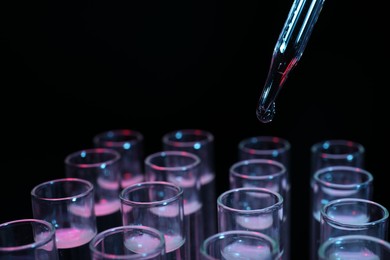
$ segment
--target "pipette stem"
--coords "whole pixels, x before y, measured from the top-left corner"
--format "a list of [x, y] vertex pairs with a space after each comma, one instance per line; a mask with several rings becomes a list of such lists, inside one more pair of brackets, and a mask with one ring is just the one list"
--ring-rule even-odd
[[275, 111], [275, 101], [279, 93], [286, 81], [289, 73], [297, 64], [301, 57], [309, 39], [313, 28], [318, 18], [325, 0], [313, 0], [309, 1], [305, 0], [295, 0], [293, 4], [274, 48], [270, 68], [258, 103], [257, 112], [258, 119], [263, 122], [268, 122], [272, 121]]

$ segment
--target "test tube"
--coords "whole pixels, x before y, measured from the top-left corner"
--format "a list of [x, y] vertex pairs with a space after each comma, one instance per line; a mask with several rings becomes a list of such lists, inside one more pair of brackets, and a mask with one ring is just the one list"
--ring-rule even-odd
[[201, 162], [200, 169], [201, 195], [204, 229], [204, 235], [209, 236], [216, 233], [217, 227], [216, 198], [215, 168], [214, 161], [214, 135], [209, 131], [198, 129], [181, 129], [166, 133], [162, 138], [163, 148], [165, 150], [187, 151], [196, 155], [200, 158]]
[[331, 201], [344, 198], [357, 198], [371, 200], [373, 196], [373, 177], [371, 173], [361, 168], [346, 166], [332, 166], [317, 170], [311, 180], [311, 216], [310, 220], [311, 224], [310, 229], [310, 247], [311, 259], [317, 259], [317, 253], [320, 242], [320, 212], [325, 205]]

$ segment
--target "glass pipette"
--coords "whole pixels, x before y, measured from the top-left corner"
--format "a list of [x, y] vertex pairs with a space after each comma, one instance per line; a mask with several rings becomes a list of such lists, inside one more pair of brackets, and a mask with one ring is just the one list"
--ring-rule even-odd
[[259, 100], [256, 112], [257, 117], [261, 122], [266, 123], [271, 122], [275, 114], [275, 99], [286, 81], [289, 73], [297, 64], [302, 55], [312, 31], [320, 13], [325, 0], [294, 0], [294, 1], [274, 49], [269, 70], [264, 87]]

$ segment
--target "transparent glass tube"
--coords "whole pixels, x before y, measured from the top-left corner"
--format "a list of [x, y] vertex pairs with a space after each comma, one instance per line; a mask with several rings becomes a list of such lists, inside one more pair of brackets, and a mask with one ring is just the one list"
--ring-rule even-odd
[[189, 253], [185, 245], [186, 241], [186, 232], [184, 220], [183, 193], [183, 189], [175, 184], [169, 182], [155, 181], [147, 181], [131, 185], [122, 190], [120, 194], [122, 219], [124, 225], [133, 225], [148, 226], [156, 229], [164, 234], [166, 251], [166, 259], [173, 260], [179, 260], [190, 259]]
[[286, 196], [285, 191], [283, 188], [283, 181], [286, 170], [284, 166], [280, 163], [276, 161], [264, 159], [251, 159], [249, 160], [245, 160], [239, 161], [232, 165], [229, 170], [229, 177], [230, 189], [239, 188], [243, 187], [248, 188], [256, 187], [261, 188], [266, 188], [275, 192], [279, 192], [282, 196]]
[[320, 244], [332, 238], [344, 235], [367, 235], [376, 237], [387, 240], [388, 234], [389, 212], [385, 207], [373, 201], [364, 199], [354, 198], [345, 198], [331, 201], [324, 206], [321, 211], [320, 226], [321, 224], [320, 235]]
[[361, 168], [346, 166], [332, 166], [317, 170], [311, 180], [311, 208], [310, 245], [311, 259], [316, 259], [318, 248], [320, 244], [320, 212], [325, 205], [331, 201], [344, 198], [358, 198], [370, 200], [373, 198], [373, 177], [371, 173]]
[[139, 132], [134, 130], [128, 129], [117, 129], [104, 132], [98, 134], [93, 137], [93, 142], [96, 148], [108, 148], [113, 149], [117, 151], [121, 154], [120, 162], [121, 180], [121, 187], [124, 188], [130, 185], [144, 181], [143, 165], [144, 155], [144, 145], [143, 141], [144, 139], [143, 135]]
[[227, 190], [219, 196], [217, 200], [218, 216], [218, 232], [222, 232], [232, 230], [245, 230], [263, 233], [264, 234], [274, 239], [279, 246], [281, 256], [283, 256], [284, 250], [284, 241], [282, 237], [283, 231], [283, 198], [279, 193], [263, 188], [239, 188]]
[[97, 222], [98, 232], [100, 232], [110, 228], [118, 226], [122, 224], [121, 219], [119, 193], [121, 189], [120, 182], [120, 160], [121, 156], [120, 153], [115, 150], [107, 148], [91, 148], [77, 151], [66, 156], [65, 161], [65, 171], [66, 177], [84, 179], [89, 181], [94, 185], [95, 189], [94, 195], [95, 199], [95, 203], [94, 205]]
[[269, 159], [277, 161], [283, 164], [286, 169], [286, 179], [284, 184], [287, 191], [291, 190], [290, 189], [290, 169], [291, 145], [289, 141], [285, 139], [275, 136], [254, 136], [241, 140], [238, 145], [238, 160], [257, 159]]
[[190, 253], [187, 259], [199, 259], [199, 247], [204, 238], [202, 202], [200, 192], [201, 192], [200, 171], [200, 158], [195, 154], [184, 151], [162, 151], [148, 155], [145, 160], [145, 177], [146, 181], [164, 181], [173, 183], [183, 189], [183, 203], [185, 219], [186, 237], [186, 242], [185, 246]]
[[363, 145], [357, 142], [351, 140], [341, 139], [331, 139], [327, 140], [324, 140], [316, 143], [311, 146], [311, 170], [312, 176], [316, 170], [330, 166], [338, 165], [339, 166], [348, 166], [355, 167], [364, 168], [365, 156], [365, 149]]
[[255, 187], [260, 188], [265, 188], [281, 194], [284, 200], [283, 207], [284, 207], [283, 214], [283, 232], [284, 246], [283, 259], [289, 259], [290, 252], [285, 248], [289, 248], [290, 238], [289, 234], [290, 228], [290, 217], [287, 213], [287, 206], [285, 198], [287, 198], [287, 190], [285, 189], [283, 184], [286, 178], [286, 169], [283, 164], [273, 160], [267, 159], [250, 159], [237, 162], [230, 167], [229, 176], [230, 189], [245, 187], [246, 188], [251, 188]]
[[198, 129], [182, 129], [166, 133], [163, 137], [162, 140], [164, 150], [169, 151], [167, 150], [186, 151], [195, 154], [201, 159], [200, 172], [201, 188], [202, 212], [203, 210], [204, 235], [208, 236], [216, 233], [217, 229], [216, 203], [215, 202], [217, 197], [216, 192], [214, 156], [214, 135], [209, 131]]
[[288, 140], [275, 136], [254, 136], [241, 140], [238, 145], [238, 156], [239, 160], [256, 159], [269, 159], [281, 163], [285, 169], [285, 174], [283, 174], [283, 179], [282, 183], [283, 191], [279, 191], [282, 193], [284, 200], [284, 220], [286, 228], [284, 229], [285, 245], [285, 260], [290, 255], [291, 227], [291, 183], [290, 179], [291, 173], [290, 161], [291, 155], [291, 145]]
[[63, 260], [90, 259], [90, 252], [87, 244], [93, 239], [97, 232], [96, 219], [94, 208], [94, 195], [95, 189], [92, 183], [86, 180], [78, 178], [63, 178], [48, 181], [39, 184], [34, 187], [31, 192], [32, 212], [34, 218], [44, 220], [50, 222], [55, 228], [56, 243], [59, 254], [59, 259]]
[[22, 259], [35, 259], [58, 260], [59, 258], [56, 244], [55, 229], [53, 225], [45, 220], [35, 219], [19, 219], [0, 224], [0, 260]]
[[340, 236], [330, 240], [328, 240], [321, 245], [318, 251], [318, 256], [320, 260], [331, 260], [338, 259], [342, 260], [353, 259], [378, 260], [390, 259], [390, 243], [386, 240], [375, 237], [364, 235], [347, 235], [343, 236]]

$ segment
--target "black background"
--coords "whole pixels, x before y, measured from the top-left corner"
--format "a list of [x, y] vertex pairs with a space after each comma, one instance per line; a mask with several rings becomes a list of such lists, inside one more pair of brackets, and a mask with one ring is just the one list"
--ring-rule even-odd
[[0, 61], [2, 152], [1, 159], [0, 222], [31, 216], [30, 189], [40, 182], [64, 176], [63, 161], [66, 155], [77, 150], [92, 147], [92, 137], [100, 132], [112, 129], [127, 128], [140, 131], [145, 137], [145, 155], [161, 150], [161, 136], [168, 131], [189, 128], [197, 128], [211, 131], [215, 137], [215, 160], [218, 194], [227, 189], [229, 167], [236, 161], [238, 142], [246, 137], [261, 135], [275, 135], [289, 140], [292, 146], [292, 259], [304, 259], [308, 256], [309, 187], [310, 145], [325, 139], [349, 139], [363, 144], [366, 149], [366, 167], [374, 176], [374, 199], [390, 209], [388, 152], [389, 148], [386, 98], [388, 76], [385, 16], [381, 15], [381, 7], [362, 1], [326, 1], [303, 56], [277, 98], [275, 118], [270, 124], [263, 124], [256, 119], [255, 110], [267, 73], [273, 49], [291, 5], [292, 1], [186, 1], [60, 1], [15, 1], [1, 4], [1, 38]]

